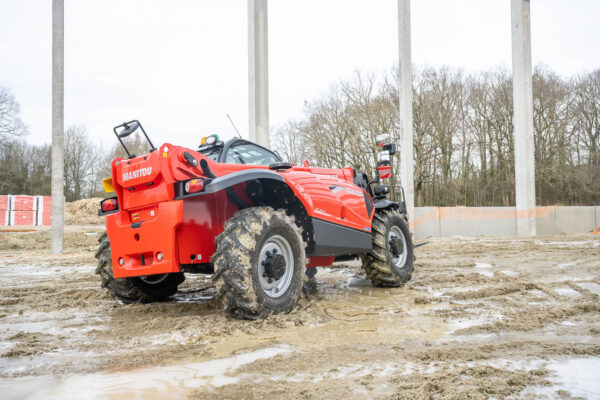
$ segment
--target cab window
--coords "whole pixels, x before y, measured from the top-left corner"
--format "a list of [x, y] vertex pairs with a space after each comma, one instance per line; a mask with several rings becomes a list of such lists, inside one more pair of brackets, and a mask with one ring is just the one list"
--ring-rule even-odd
[[238, 143], [232, 144], [227, 151], [225, 162], [228, 163], [258, 165], [268, 165], [280, 161], [278, 157], [275, 154], [268, 150], [251, 143], [246, 143], [242, 142]]

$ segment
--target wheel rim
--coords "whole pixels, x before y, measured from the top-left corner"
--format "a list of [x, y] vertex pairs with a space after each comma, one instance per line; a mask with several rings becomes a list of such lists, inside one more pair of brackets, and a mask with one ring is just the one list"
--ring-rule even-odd
[[164, 281], [167, 277], [168, 274], [157, 274], [153, 275], [141, 276], [140, 279], [141, 280], [146, 283], [151, 285], [155, 285], [160, 283]]
[[407, 259], [407, 249], [405, 236], [401, 230], [398, 226], [392, 226], [389, 231], [388, 236], [388, 250], [390, 257], [391, 262], [394, 266], [398, 268], [402, 268], [405, 264]]
[[[290, 243], [282, 236], [278, 235], [274, 235], [267, 240], [261, 249], [258, 260], [258, 276], [261, 287], [264, 293], [271, 298], [277, 298], [283, 295], [290, 286], [293, 277], [294, 261], [293, 253]], [[277, 270], [273, 273], [273, 264], [276, 264]]]

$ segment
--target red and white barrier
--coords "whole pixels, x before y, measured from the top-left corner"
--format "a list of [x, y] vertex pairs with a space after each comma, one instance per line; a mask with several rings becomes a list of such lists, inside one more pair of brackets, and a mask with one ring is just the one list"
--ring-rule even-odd
[[37, 225], [41, 225], [48, 226], [52, 224], [52, 213], [50, 212], [45, 212], [39, 213], [38, 211], [37, 220]]
[[11, 210], [20, 211], [33, 211], [37, 210], [37, 196], [19, 195], [11, 195]]
[[0, 195], [0, 211], [6, 211], [10, 210], [10, 201], [11, 197], [8, 195]]
[[0, 225], [9, 225], [10, 221], [10, 203], [11, 197], [8, 195], [1, 195], [0, 198]]
[[11, 210], [10, 213], [10, 225], [17, 226], [31, 226], [36, 224], [36, 211], [32, 210]]
[[52, 200], [51, 196], [37, 196], [37, 212], [36, 225], [51, 225]]
[[0, 225], [9, 225], [10, 211], [8, 210], [0, 210]]
[[51, 212], [52, 210], [52, 197], [50, 196], [37, 196], [38, 201], [38, 205], [37, 207], [38, 211], [47, 212]]
[[51, 225], [52, 200], [50, 196], [9, 195], [0, 195], [0, 225], [28, 226], [41, 225]]

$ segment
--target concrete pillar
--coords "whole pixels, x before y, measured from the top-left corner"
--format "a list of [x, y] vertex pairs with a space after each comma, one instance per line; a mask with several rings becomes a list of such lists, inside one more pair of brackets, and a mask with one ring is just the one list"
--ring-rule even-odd
[[412, 101], [412, 82], [411, 59], [411, 41], [410, 0], [398, 0], [398, 23], [399, 45], [399, 66], [400, 70], [398, 86], [399, 88], [399, 121], [401, 144], [400, 142], [401, 152], [400, 177], [401, 183], [405, 191], [407, 211], [411, 222], [411, 231], [413, 231], [412, 224], [415, 218], [414, 209], [414, 188], [413, 171], [414, 167], [413, 150], [413, 124]]
[[267, 0], [248, 0], [248, 50], [249, 60], [248, 64], [249, 84], [248, 92], [249, 98], [249, 127], [250, 139], [265, 147], [270, 148], [269, 129], [269, 101], [268, 78], [268, 13]]
[[53, 0], [52, 17], [52, 171], [51, 183], [52, 205], [52, 253], [59, 254], [63, 252], [64, 225], [64, 104], [64, 0]]
[[513, 91], [515, 168], [516, 216], [517, 236], [536, 236], [535, 198], [535, 171], [534, 148], [532, 88], [531, 41], [530, 28], [530, 0], [511, 0], [512, 61], [513, 81]]

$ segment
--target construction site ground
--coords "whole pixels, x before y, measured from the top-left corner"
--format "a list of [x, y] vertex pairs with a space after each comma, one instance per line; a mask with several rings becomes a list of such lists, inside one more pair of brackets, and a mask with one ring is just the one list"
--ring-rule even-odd
[[83, 399], [246, 398], [299, 399], [321, 398], [368, 399], [600, 398], [600, 236], [588, 235], [523, 238], [437, 238], [416, 250], [416, 265], [412, 280], [402, 288], [386, 289], [372, 287], [356, 261], [319, 269], [316, 280], [292, 312], [254, 321], [232, 319], [223, 313], [209, 275], [187, 275], [179, 293], [168, 303], [122, 305], [99, 286], [94, 255], [102, 226], [70, 226], [66, 231], [64, 255], [50, 254], [50, 233], [46, 228], [27, 232], [0, 232], [0, 391], [3, 399]]

